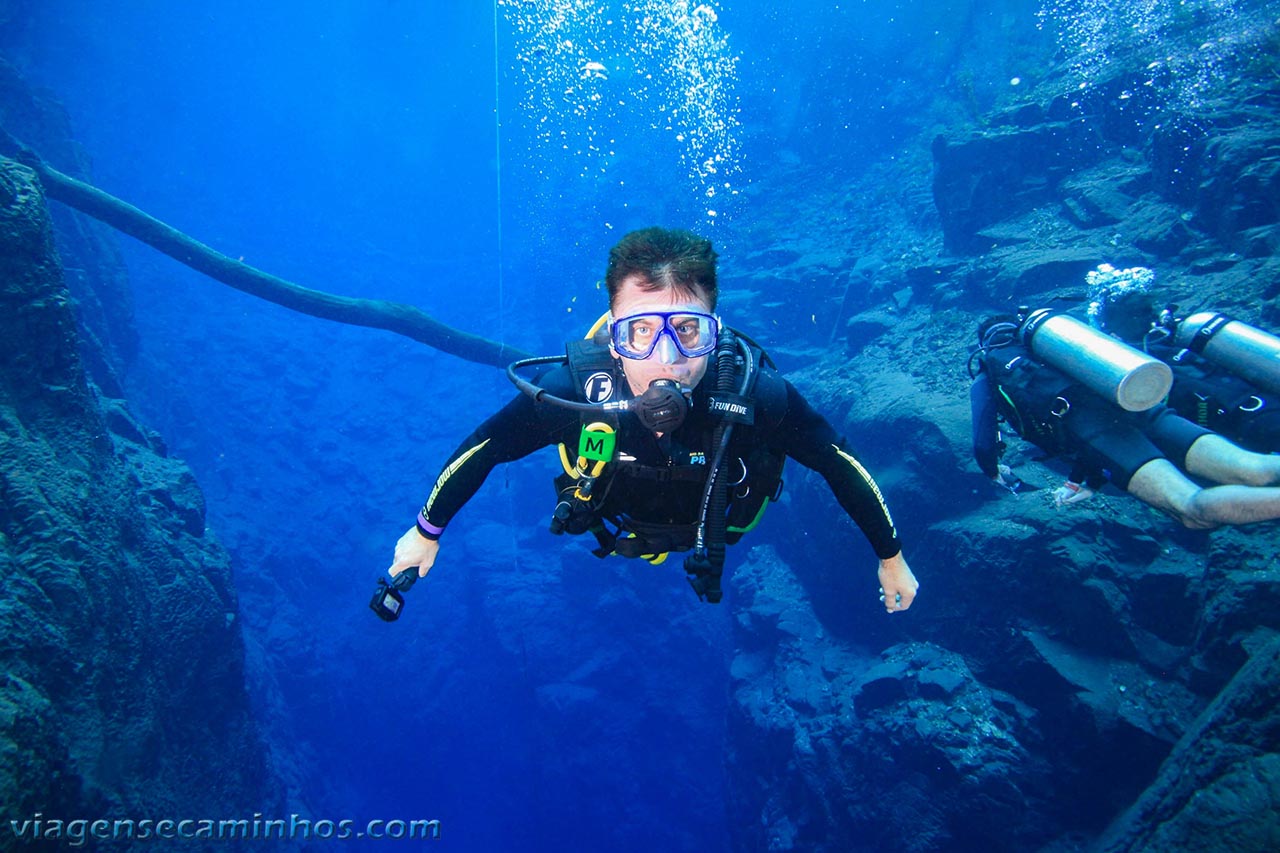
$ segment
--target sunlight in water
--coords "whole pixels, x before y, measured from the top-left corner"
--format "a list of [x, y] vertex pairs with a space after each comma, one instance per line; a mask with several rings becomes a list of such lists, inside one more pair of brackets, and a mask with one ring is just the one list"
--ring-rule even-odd
[[583, 177], [605, 175], [625, 144], [642, 149], [631, 154], [649, 154], [648, 133], [664, 134], [677, 145], [681, 165], [710, 219], [716, 215], [713, 204], [720, 194], [734, 194], [733, 178], [740, 169], [737, 137], [739, 108], [734, 91], [737, 57], [732, 54], [714, 4], [671, 0], [627, 0], [613, 5], [585, 0], [498, 0], [513, 37], [513, 63], [508, 68], [521, 82], [520, 119], [530, 127], [530, 136], [548, 158], [571, 158]]
[[[1256, 59], [1256, 49], [1275, 37], [1274, 12], [1239, 0], [1045, 0], [1038, 14], [1041, 28], [1055, 30], [1060, 47], [1080, 88], [1085, 88], [1121, 71], [1145, 70], [1144, 86], [1154, 88], [1170, 106], [1193, 110], [1222, 92], [1244, 63]], [[1145, 69], [1118, 68], [1118, 56], [1131, 62], [1135, 54], [1144, 58]]]

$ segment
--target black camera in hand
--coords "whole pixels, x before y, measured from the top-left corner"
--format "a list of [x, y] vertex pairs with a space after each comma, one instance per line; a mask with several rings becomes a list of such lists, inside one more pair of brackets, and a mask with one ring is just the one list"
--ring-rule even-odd
[[386, 578], [378, 578], [377, 587], [370, 602], [370, 607], [379, 618], [387, 622], [393, 622], [399, 618], [405, 603], [404, 596], [418, 579], [418, 567], [408, 567], [389, 582]]

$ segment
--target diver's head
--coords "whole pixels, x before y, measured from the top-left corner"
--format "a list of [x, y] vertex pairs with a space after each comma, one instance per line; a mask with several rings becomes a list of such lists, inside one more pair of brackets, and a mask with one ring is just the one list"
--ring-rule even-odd
[[988, 318], [979, 323], [977, 330], [978, 345], [985, 350], [1011, 344], [1017, 340], [1019, 325], [1017, 316], [1010, 314], [1000, 314]]
[[719, 340], [720, 322], [704, 297], [695, 295], [684, 295], [672, 289], [651, 289], [642, 275], [634, 274], [624, 279], [617, 291], [610, 317], [611, 353], [620, 360], [632, 395], [639, 398], [656, 380], [671, 380], [685, 390], [694, 388], [706, 374], [710, 358]]
[[688, 231], [653, 227], [627, 233], [610, 251], [605, 279], [611, 310], [615, 316], [622, 316], [618, 309], [617, 298], [627, 281], [645, 291], [672, 291], [677, 297], [687, 300], [701, 300], [709, 311], [714, 311], [718, 297], [717, 273], [716, 269], [717, 255], [709, 241]]
[[1097, 328], [1131, 343], [1142, 341], [1158, 315], [1155, 298], [1151, 291], [1155, 273], [1144, 267], [1118, 269], [1108, 264], [1102, 264], [1086, 275], [1089, 321]]
[[704, 377], [719, 334], [720, 321], [714, 314], [717, 299], [716, 254], [709, 241], [686, 231], [652, 227], [627, 234], [610, 251], [606, 280], [610, 303], [611, 349], [620, 359], [633, 396], [641, 396], [655, 380], [669, 379], [690, 390]]
[[1141, 342], [1151, 329], [1159, 314], [1154, 296], [1149, 293], [1132, 292], [1119, 295], [1105, 302], [1098, 313], [1097, 318], [1098, 328], [1127, 342]]

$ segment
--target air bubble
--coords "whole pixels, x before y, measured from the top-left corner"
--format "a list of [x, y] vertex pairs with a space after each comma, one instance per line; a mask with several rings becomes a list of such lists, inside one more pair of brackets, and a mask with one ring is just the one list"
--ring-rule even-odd
[[1148, 71], [1160, 69], [1159, 79], [1147, 84], [1174, 108], [1195, 109], [1230, 85], [1240, 70], [1260, 50], [1267, 50], [1266, 41], [1273, 29], [1264, 9], [1236, 0], [1185, 0], [1175, 5], [1146, 0], [1134, 3], [1129, 0], [1044, 0], [1037, 15], [1039, 27], [1056, 26], [1059, 45], [1080, 88], [1115, 76], [1121, 62], [1129, 62], [1131, 57], [1142, 57]]
[[[731, 51], [714, 2], [692, 3], [687, 0], [623, 0], [605, 10], [593, 0], [504, 0], [500, 4], [512, 35], [511, 53], [516, 60], [507, 69], [522, 86], [518, 113], [535, 125], [529, 141], [536, 144], [556, 131], [563, 151], [585, 152], [576, 155], [610, 164], [616, 156], [611, 137], [605, 144], [606, 128], [621, 124], [629, 127], [628, 141], [648, 147], [647, 128], [670, 130], [693, 189], [702, 192], [739, 170], [739, 109], [735, 93], [738, 58]], [[580, 173], [594, 172], [599, 163], [572, 163]], [[527, 153], [536, 162], [536, 148]]]

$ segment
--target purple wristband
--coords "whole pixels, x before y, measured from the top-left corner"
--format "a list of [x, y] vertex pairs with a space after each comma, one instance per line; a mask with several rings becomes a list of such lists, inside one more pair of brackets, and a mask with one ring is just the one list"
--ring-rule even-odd
[[417, 525], [422, 532], [432, 538], [439, 537], [443, 532], [443, 528], [431, 524], [426, 518], [424, 514], [420, 511], [417, 520]]

